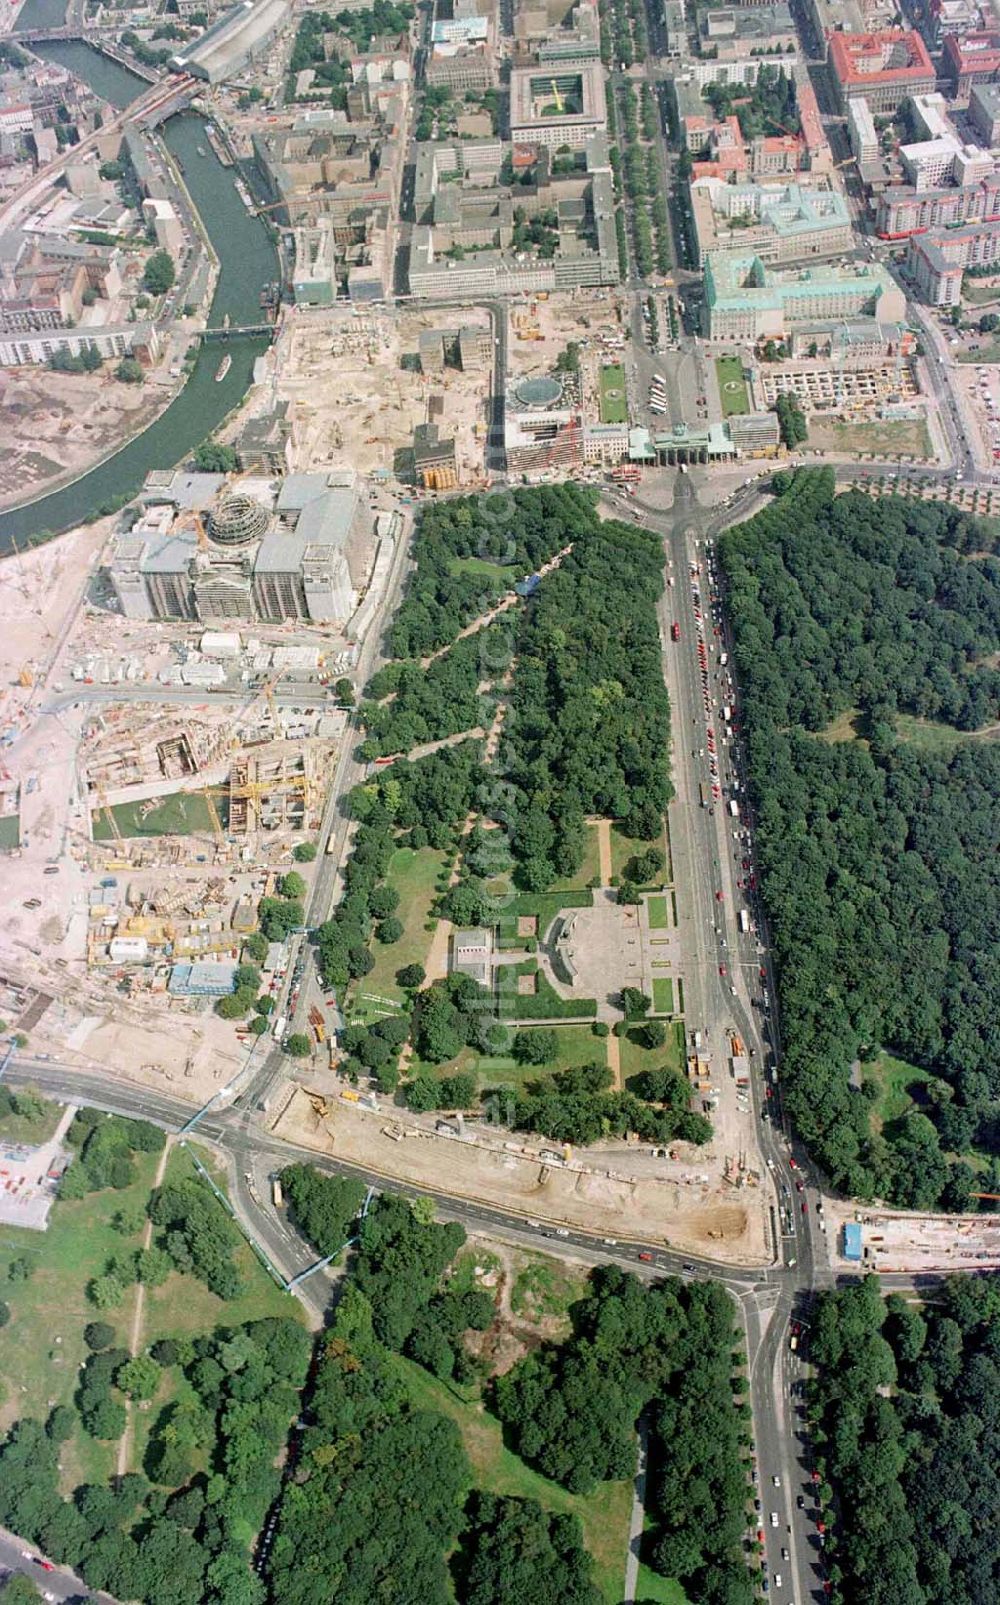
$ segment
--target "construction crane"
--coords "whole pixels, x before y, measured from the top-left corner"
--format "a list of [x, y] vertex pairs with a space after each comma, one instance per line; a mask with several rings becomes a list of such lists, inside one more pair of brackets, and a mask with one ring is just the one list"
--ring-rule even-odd
[[209, 541], [204, 522], [199, 512], [192, 510], [181, 515], [175, 522], [174, 531], [178, 533], [190, 529], [195, 529], [199, 550], [204, 551], [209, 550]]
[[108, 801], [107, 794], [103, 782], [98, 782], [95, 786], [99, 807], [99, 811], [103, 816], [115, 842], [120, 846], [124, 840], [113, 811]]
[[564, 115], [564, 108], [565, 104], [556, 82], [555, 78], [550, 80], [552, 92], [559, 116]]
[[218, 847], [222, 850], [227, 844], [226, 838], [212, 792], [210, 788], [206, 788], [202, 792], [210, 818]]

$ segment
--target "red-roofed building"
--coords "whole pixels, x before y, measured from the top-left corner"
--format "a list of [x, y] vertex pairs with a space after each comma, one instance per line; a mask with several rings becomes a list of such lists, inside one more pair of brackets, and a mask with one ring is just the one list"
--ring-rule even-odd
[[796, 96], [803, 140], [808, 156], [808, 168], [815, 173], [828, 173], [833, 167], [832, 154], [822, 124], [821, 116], [815, 94], [806, 74], [796, 76]]
[[906, 97], [930, 92], [935, 88], [936, 74], [925, 45], [919, 34], [913, 30], [889, 29], [874, 33], [856, 34], [833, 32], [828, 35], [830, 72], [843, 110], [852, 99], [863, 98], [875, 115], [893, 115]]
[[967, 99], [974, 84], [996, 81], [1000, 72], [1000, 32], [974, 32], [959, 36], [955, 34], [946, 35], [943, 42], [943, 60], [945, 73], [951, 82], [956, 96], [961, 99]]

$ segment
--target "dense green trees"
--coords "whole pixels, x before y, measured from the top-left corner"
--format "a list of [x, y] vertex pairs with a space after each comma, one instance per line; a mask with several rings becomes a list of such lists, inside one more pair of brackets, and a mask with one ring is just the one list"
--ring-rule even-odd
[[473, 1498], [468, 1527], [464, 1536], [463, 1554], [456, 1566], [462, 1605], [496, 1605], [500, 1602], [516, 1601], [518, 1605], [602, 1605], [603, 1596], [592, 1580], [592, 1560], [582, 1546], [580, 1524], [574, 1517], [547, 1513], [536, 1501], [479, 1494]]
[[172, 258], [166, 250], [160, 249], [152, 253], [146, 264], [143, 275], [143, 285], [151, 294], [160, 295], [165, 294], [173, 285], [175, 278], [175, 266]]
[[793, 392], [780, 392], [777, 397], [772, 409], [777, 415], [782, 443], [791, 450], [809, 437], [807, 423], [798, 400]]
[[919, 1312], [896, 1294], [883, 1301], [875, 1276], [818, 1299], [809, 1355], [819, 1370], [810, 1392], [809, 1411], [822, 1485], [832, 1485], [834, 1531], [827, 1540], [834, 1605], [865, 1597], [879, 1604], [900, 1599], [919, 1605], [985, 1605], [1000, 1593], [1000, 1544], [995, 1519], [1000, 1490], [1000, 1297], [992, 1279], [953, 1278], [934, 1290], [932, 1301]]
[[107, 1115], [89, 1108], [77, 1111], [67, 1137], [68, 1144], [79, 1152], [77, 1157], [65, 1172], [59, 1185], [59, 1197], [65, 1199], [80, 1199], [90, 1192], [110, 1187], [121, 1190], [131, 1185], [137, 1176], [131, 1154], [141, 1151], [155, 1153], [161, 1151], [165, 1140], [163, 1131], [148, 1122]]
[[574, 538], [577, 530], [594, 525], [594, 494], [580, 487], [568, 484], [454, 499], [426, 506], [422, 511], [416, 553], [417, 565], [393, 624], [390, 640], [395, 658], [420, 658], [450, 643], [463, 627], [489, 608], [507, 588], [504, 581], [482, 572], [471, 572], [460, 566], [463, 559], [477, 559], [531, 573]]
[[511, 1123], [519, 1129], [535, 1132], [557, 1141], [587, 1146], [601, 1138], [637, 1133], [645, 1141], [664, 1142], [679, 1140], [700, 1144], [711, 1137], [711, 1125], [704, 1116], [690, 1111], [690, 1094], [685, 1082], [668, 1071], [650, 1072], [661, 1095], [661, 1107], [654, 1107], [634, 1090], [609, 1091], [612, 1075], [606, 1064], [569, 1067], [546, 1078], [524, 1084], [511, 1095], [513, 1106]]
[[340, 1605], [370, 1605], [373, 1600], [419, 1600], [422, 1605], [447, 1605], [452, 1598], [444, 1559], [457, 1537], [470, 1471], [456, 1426], [443, 1416], [411, 1407], [393, 1358], [375, 1339], [369, 1301], [352, 1286], [340, 1301], [318, 1366], [295, 1478], [286, 1485], [267, 1569], [272, 1596], [283, 1605], [319, 1605], [335, 1596]]
[[480, 682], [500, 678], [508, 666], [511, 652], [509, 632], [502, 619], [487, 629], [459, 640], [425, 669], [417, 662], [391, 662], [370, 681], [356, 717], [368, 734], [359, 751], [366, 760], [402, 751], [479, 726], [487, 727], [492, 718], [492, 703], [479, 693]]
[[310, 1165], [294, 1164], [283, 1168], [280, 1179], [291, 1215], [296, 1225], [322, 1256], [332, 1254], [344, 1246], [363, 1201], [365, 1190], [362, 1184], [350, 1178], [324, 1175]]
[[192, 1178], [165, 1184], [154, 1192], [149, 1205], [149, 1217], [161, 1234], [163, 1246], [178, 1270], [195, 1275], [222, 1299], [230, 1299], [239, 1295], [244, 1284], [232, 1256], [242, 1240], [238, 1229], [203, 1183]]
[[505, 728], [509, 772], [505, 779], [509, 800], [499, 798], [490, 812], [507, 826], [523, 885], [537, 891], [577, 869], [582, 857], [585, 817], [595, 815], [620, 819], [628, 833], [646, 840], [658, 835], [671, 792], [667, 774], [669, 703], [663, 679], [656, 604], [662, 591], [662, 551], [657, 537], [622, 525], [594, 523], [577, 528], [574, 548], [519, 617], [516, 639], [517, 666]]
[[[886, 1196], [911, 1207], [965, 1207], [972, 1186], [971, 1171], [947, 1157], [975, 1144], [996, 1156], [1000, 1148], [994, 1101], [1000, 1093], [1000, 863], [1000, 755], [992, 745], [912, 745], [899, 738], [899, 712], [971, 729], [998, 717], [1000, 677], [990, 658], [1000, 647], [1000, 569], [995, 528], [944, 505], [833, 494], [832, 472], [813, 470], [781, 479], [779, 501], [721, 541], [743, 691], [763, 888], [772, 926], [781, 992], [787, 1108], [836, 1185], [859, 1197]], [[934, 1074], [924, 1105], [875, 1131], [869, 1089], [853, 1090], [847, 1077], [852, 1060], [871, 1058], [881, 1046]], [[851, 709], [863, 740], [817, 741], [815, 733]]]
[[444, 1225], [422, 1221], [407, 1201], [383, 1194], [374, 1200], [360, 1228], [353, 1280], [370, 1304], [374, 1333], [388, 1348], [406, 1353], [442, 1378], [466, 1379], [473, 1371], [463, 1344], [463, 1334], [471, 1328], [484, 1330], [492, 1321], [493, 1305], [488, 1295], [479, 1291], [457, 1292], [442, 1284], [442, 1279], [465, 1240], [465, 1230], [455, 1222]]

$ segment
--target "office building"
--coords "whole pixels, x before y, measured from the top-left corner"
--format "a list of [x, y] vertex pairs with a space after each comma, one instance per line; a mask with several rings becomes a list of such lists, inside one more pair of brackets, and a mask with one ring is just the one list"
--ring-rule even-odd
[[699, 46], [707, 54], [715, 51], [715, 59], [726, 62], [739, 60], [754, 52], [793, 53], [797, 45], [795, 25], [788, 7], [783, 0], [750, 9], [727, 7], [698, 13]]
[[336, 257], [334, 227], [331, 218], [320, 218], [315, 225], [301, 225], [294, 230], [294, 266], [292, 274], [292, 289], [296, 305], [329, 307], [333, 303], [336, 294], [335, 275]]
[[437, 490], [448, 490], [458, 486], [458, 476], [454, 438], [442, 438], [436, 422], [425, 422], [415, 426], [413, 433], [413, 461], [415, 478], [422, 487]]
[[784, 336], [786, 330], [802, 323], [864, 315], [886, 322], [900, 322], [905, 314], [905, 298], [881, 264], [852, 265], [844, 268], [835, 265], [782, 273], [768, 267], [756, 254], [731, 251], [709, 253], [704, 267], [705, 293], [702, 330], [709, 339], [744, 343]]
[[981, 31], [960, 35], [950, 33], [944, 38], [942, 56], [943, 71], [958, 101], [968, 101], [973, 85], [996, 82], [1000, 73], [1000, 31]]
[[[612, 179], [605, 138], [594, 134], [572, 167], [556, 171], [548, 147], [512, 147], [509, 166], [525, 181], [513, 185], [500, 182], [503, 146], [493, 141], [490, 162], [481, 161], [478, 150], [442, 144], [417, 146], [414, 188], [415, 223], [410, 240], [409, 287], [413, 295], [425, 298], [545, 291], [617, 283], [619, 276]], [[527, 235], [533, 218], [543, 218], [547, 248], [544, 255]]]
[[971, 89], [968, 113], [970, 122], [977, 135], [987, 147], [994, 147], [1000, 144], [1000, 83], [975, 84]]
[[872, 33], [835, 33], [830, 37], [828, 59], [833, 86], [845, 113], [851, 99], [863, 98], [874, 115], [893, 115], [906, 98], [935, 90], [936, 73], [923, 41], [915, 31], [892, 28]]
[[513, 69], [510, 82], [510, 110], [511, 138], [514, 143], [536, 144], [552, 147], [585, 145], [589, 137], [606, 129], [606, 106], [603, 67], [597, 62], [585, 62], [576, 68], [555, 70], [555, 66]]
[[753, 252], [765, 263], [783, 264], [818, 257], [840, 255], [852, 248], [851, 219], [845, 199], [838, 191], [803, 188], [796, 184], [766, 186], [753, 183], [733, 184], [714, 177], [691, 181], [691, 202], [700, 259], [712, 250], [736, 248]]

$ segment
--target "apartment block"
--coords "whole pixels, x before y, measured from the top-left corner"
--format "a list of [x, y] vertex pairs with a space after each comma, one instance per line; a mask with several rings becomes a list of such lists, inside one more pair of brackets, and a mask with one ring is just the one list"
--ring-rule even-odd
[[882, 238], [895, 239], [937, 228], [950, 228], [974, 222], [990, 222], [1000, 220], [1000, 175], [995, 175], [972, 185], [922, 191], [906, 186], [891, 186], [879, 197], [876, 216], [876, 230]]
[[948, 307], [960, 304], [962, 277], [965, 268], [992, 265], [1000, 260], [1000, 221], [971, 223], [963, 229], [935, 230], [928, 233], [909, 236], [906, 270], [912, 279], [921, 298], [930, 304]]

